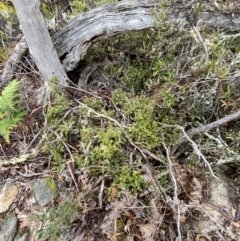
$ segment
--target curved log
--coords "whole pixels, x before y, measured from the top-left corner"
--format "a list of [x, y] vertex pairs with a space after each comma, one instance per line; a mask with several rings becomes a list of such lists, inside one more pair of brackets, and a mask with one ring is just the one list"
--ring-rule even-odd
[[214, 6], [207, 5], [204, 6], [204, 10], [202, 12], [194, 13], [194, 7], [186, 4], [177, 4], [162, 7], [164, 0], [129, 0], [127, 1], [123, 1], [113, 4], [109, 4], [93, 9], [88, 12], [82, 14], [76, 18], [54, 35], [52, 39], [59, 56], [62, 60], [63, 66], [66, 71], [70, 71], [74, 69], [82, 58], [83, 59], [87, 51], [91, 44], [102, 38], [128, 31], [145, 29], [154, 26], [156, 23], [156, 13], [160, 16], [165, 16], [164, 21], [179, 26], [190, 26], [189, 20], [194, 15], [194, 23], [201, 23], [210, 28], [234, 31], [239, 31], [240, 27], [240, 13], [224, 13], [217, 10], [212, 11]]
[[201, 12], [194, 13], [194, 9], [196, 9], [196, 3], [194, 7], [194, 0], [188, 4], [184, 3], [173, 3], [166, 6], [165, 0], [124, 0], [114, 4], [109, 4], [93, 9], [88, 12], [82, 14], [73, 20], [59, 31], [52, 38], [53, 43], [62, 62], [65, 71], [71, 71], [77, 66], [80, 60], [84, 59], [88, 49], [92, 44], [100, 39], [128, 31], [147, 29], [156, 25], [156, 12], [160, 17], [165, 16], [164, 21], [177, 27], [191, 27], [190, 19], [194, 18], [194, 25], [203, 25], [211, 29], [220, 29], [223, 31], [240, 31], [240, 13], [237, 13], [237, 6], [235, 9], [236, 12], [226, 13], [222, 9], [218, 4], [216, 8], [216, 2], [204, 2]]

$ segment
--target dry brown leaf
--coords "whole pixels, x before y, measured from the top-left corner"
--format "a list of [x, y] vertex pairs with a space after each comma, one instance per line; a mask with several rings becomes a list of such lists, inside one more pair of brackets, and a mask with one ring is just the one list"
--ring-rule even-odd
[[186, 192], [188, 185], [188, 171], [180, 165], [176, 163], [174, 165], [174, 170], [176, 174], [176, 176], [181, 186], [184, 190]]
[[156, 224], [153, 223], [149, 224], [151, 223], [147, 224], [139, 225], [140, 226], [140, 230], [144, 239], [146, 239], [146, 238], [154, 236], [155, 233], [157, 228], [156, 229]]
[[111, 189], [111, 195], [110, 193], [111, 201], [112, 201], [116, 199], [117, 193], [117, 188], [113, 187]]
[[125, 210], [124, 212], [125, 216], [131, 219], [134, 219], [134, 217], [133, 213], [129, 210]]
[[239, 228], [240, 227], [240, 223], [238, 222], [231, 222], [231, 225], [235, 227], [235, 228]]

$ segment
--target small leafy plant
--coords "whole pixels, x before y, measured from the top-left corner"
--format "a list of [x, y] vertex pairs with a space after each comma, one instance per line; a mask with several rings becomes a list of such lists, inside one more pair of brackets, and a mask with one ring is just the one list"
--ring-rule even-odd
[[115, 179], [113, 185], [117, 186], [120, 189], [125, 189], [135, 196], [137, 196], [139, 192], [140, 192], [147, 188], [148, 184], [148, 183], [144, 181], [141, 171], [142, 170], [137, 169], [135, 170], [131, 170], [129, 166], [126, 165], [121, 167], [121, 171], [119, 175]]
[[63, 230], [68, 229], [71, 224], [71, 219], [73, 218], [77, 211], [76, 212], [77, 207], [77, 203], [76, 199], [70, 198], [69, 199], [60, 203], [58, 207], [54, 208], [48, 208], [44, 209], [42, 213], [31, 215], [31, 219], [35, 222], [41, 224], [41, 226], [37, 231], [35, 235], [37, 241], [41, 241], [45, 240], [54, 241], [59, 240], [59, 238]]
[[24, 112], [23, 108], [19, 108], [20, 98], [20, 93], [18, 92], [19, 82], [20, 81], [14, 80], [9, 84], [9, 85], [4, 88], [0, 97], [0, 135], [4, 138], [7, 143], [10, 143], [10, 134], [11, 130], [17, 127], [17, 123], [22, 120], [22, 119], [25, 114], [25, 110]]

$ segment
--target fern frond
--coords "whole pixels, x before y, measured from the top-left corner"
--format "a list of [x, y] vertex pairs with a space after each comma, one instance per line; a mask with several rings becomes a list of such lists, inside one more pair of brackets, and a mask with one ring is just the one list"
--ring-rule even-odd
[[9, 137], [10, 135], [10, 130], [11, 130], [16, 127], [16, 123], [12, 122], [11, 119], [7, 118], [3, 119], [0, 122], [0, 135], [3, 136], [3, 137], [6, 141], [8, 144], [10, 141]]
[[17, 91], [19, 86], [19, 82], [16, 80], [14, 80], [11, 82], [4, 88], [0, 97], [0, 110], [9, 112], [16, 111], [15, 106], [18, 102], [17, 98], [18, 99], [20, 95]]
[[17, 123], [21, 120], [23, 115], [20, 112], [20, 114], [13, 116], [15, 117], [9, 118], [5, 118], [1, 120], [0, 121], [0, 135], [2, 135], [4, 139], [5, 139], [7, 143], [10, 143], [10, 139], [9, 138], [11, 130], [17, 127]]
[[19, 105], [20, 99], [20, 95], [18, 91], [19, 83], [17, 80], [14, 80], [8, 84], [9, 85], [4, 88], [0, 97], [0, 134], [6, 141], [8, 144], [10, 141], [10, 133], [13, 128], [17, 127], [17, 124], [22, 118], [25, 114], [25, 111], [21, 108], [17, 108], [18, 103]]

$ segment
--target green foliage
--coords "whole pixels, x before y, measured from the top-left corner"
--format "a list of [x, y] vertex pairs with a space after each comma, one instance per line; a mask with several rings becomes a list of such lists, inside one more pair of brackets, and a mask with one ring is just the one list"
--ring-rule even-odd
[[71, 4], [72, 4], [73, 11], [74, 15], [76, 15], [86, 11], [89, 10], [89, 5], [85, 2], [87, 1], [79, 0], [73, 0]]
[[[85, 119], [82, 123], [82, 128], [80, 129], [81, 143], [83, 149], [87, 149], [88, 145], [90, 148], [88, 153], [84, 154], [79, 164], [84, 165], [85, 167], [89, 167], [93, 166], [94, 171], [109, 172], [114, 172], [119, 163], [124, 160], [123, 152], [121, 146], [124, 140], [124, 136], [121, 130], [112, 123], [99, 117], [95, 117], [95, 116], [89, 113], [89, 109], [81, 108], [81, 113], [86, 115]], [[102, 103], [98, 100], [93, 98], [85, 99], [85, 103], [88, 103], [88, 106], [96, 106], [98, 110], [102, 105], [101, 111], [107, 116], [111, 116], [111, 112], [104, 111]], [[97, 126], [101, 122], [104, 124], [101, 126]], [[89, 146], [90, 142], [92, 144]]]
[[5, 1], [5, 4], [2, 0], [0, 3], [0, 23], [1, 21], [0, 36], [1, 40], [0, 47], [0, 64], [4, 66], [9, 57], [11, 52], [12, 52], [12, 44], [8, 42], [12, 37], [16, 37], [16, 32], [18, 32], [17, 21], [17, 19], [16, 14], [11, 2], [9, 1]]
[[68, 109], [71, 103], [67, 98], [65, 94], [57, 90], [54, 90], [55, 95], [54, 95], [52, 104], [48, 107], [47, 116], [47, 125], [48, 129], [46, 131], [46, 143], [43, 148], [43, 152], [50, 155], [49, 156], [52, 161], [54, 165], [57, 169], [61, 168], [65, 161], [65, 156], [66, 146], [63, 144], [67, 143], [76, 137], [75, 132], [75, 121], [73, 120], [71, 115], [64, 118], [65, 111]]
[[80, 132], [81, 134], [81, 139], [86, 147], [92, 140], [92, 145], [87, 156], [85, 156], [83, 165], [86, 167], [94, 166], [94, 169], [98, 169], [104, 172], [111, 171], [109, 172], [114, 172], [116, 167], [121, 160], [123, 160], [123, 154], [121, 148], [121, 138], [122, 134], [119, 128], [113, 127], [110, 123], [107, 127], [107, 123], [105, 128], [82, 128]]
[[41, 10], [43, 14], [45, 19], [49, 20], [53, 18], [56, 13], [54, 4], [50, 3], [52, 2], [45, 1], [47, 2], [41, 1]]
[[71, 3], [74, 15], [81, 14], [79, 13], [85, 12], [92, 8], [99, 6], [104, 5], [108, 3], [113, 3], [118, 1], [116, 0], [102, 0], [98, 1], [92, 0], [73, 0]]
[[134, 63], [132, 64], [126, 68], [126, 71], [124, 71], [123, 75], [121, 78], [121, 79], [126, 86], [127, 87], [134, 90], [136, 92], [143, 90], [147, 82], [147, 79], [149, 75], [149, 68], [146, 68], [143, 64], [135, 63]]
[[147, 51], [143, 51], [141, 47], [144, 43], [146, 49], [152, 40], [148, 39], [146, 40], [146, 36], [148, 36], [148, 31], [143, 30], [141, 31], [136, 31], [129, 33], [125, 33], [118, 36], [114, 36], [106, 40], [101, 40], [96, 44], [91, 47], [88, 52], [89, 54], [87, 61], [89, 63], [98, 62], [102, 62], [106, 60], [106, 53], [109, 58], [113, 60], [114, 64], [109, 64], [106, 70], [107, 74], [112, 76], [112, 78], [120, 80], [127, 87], [137, 93], [141, 92], [147, 85], [152, 75], [152, 70], [151, 65], [152, 61], [151, 57]]
[[46, 240], [53, 241], [59, 240], [61, 233], [71, 225], [71, 220], [74, 216], [77, 211], [76, 210], [78, 205], [76, 199], [70, 198], [68, 198], [68, 200], [61, 203], [60, 203], [58, 207], [54, 208], [48, 208], [44, 209], [42, 213], [36, 214], [30, 216], [33, 221], [38, 223], [42, 225], [40, 227], [37, 231], [35, 235], [37, 241], [42, 241]]
[[6, 20], [8, 20], [12, 18], [12, 15], [15, 15], [15, 11], [13, 7], [9, 5], [5, 4], [2, 2], [0, 2], [0, 16], [4, 18]]
[[[2, 47], [0, 47], [0, 64], [1, 62], [0, 68], [2, 64], [4, 66], [7, 61], [10, 54], [10, 49]], [[0, 31], [0, 37], [4, 37], [4, 33]]]
[[1, 94], [0, 99], [0, 133], [3, 137], [7, 143], [10, 143], [10, 134], [11, 130], [17, 127], [17, 123], [22, 120], [23, 116], [25, 115], [25, 111], [21, 108], [19, 107], [20, 101], [20, 95], [18, 91], [19, 86], [19, 82], [16, 80], [14, 80], [7, 85], [4, 89]]
[[100, 6], [104, 5], [108, 3], [114, 3], [119, 1], [117, 0], [99, 0], [101, 1], [97, 1], [93, 2], [97, 5], [95, 6]]
[[122, 114], [126, 116], [131, 122], [131, 124], [127, 130], [126, 130], [129, 135], [135, 144], [142, 148], [143, 147], [149, 149], [155, 148], [157, 146], [161, 143], [159, 130], [157, 122], [153, 113], [154, 102], [153, 98], [144, 96], [143, 95], [131, 97], [131, 94], [129, 94], [120, 90], [116, 90], [116, 91], [112, 93], [112, 101], [117, 105], [121, 107]]
[[123, 166], [122, 166], [119, 174], [115, 179], [113, 183], [113, 186], [115, 186], [119, 188], [120, 189], [129, 191], [131, 193], [136, 196], [139, 192], [143, 191], [148, 185], [144, 180], [142, 176], [141, 170], [137, 169], [135, 170], [131, 170], [131, 168], [129, 166], [125, 165]]

